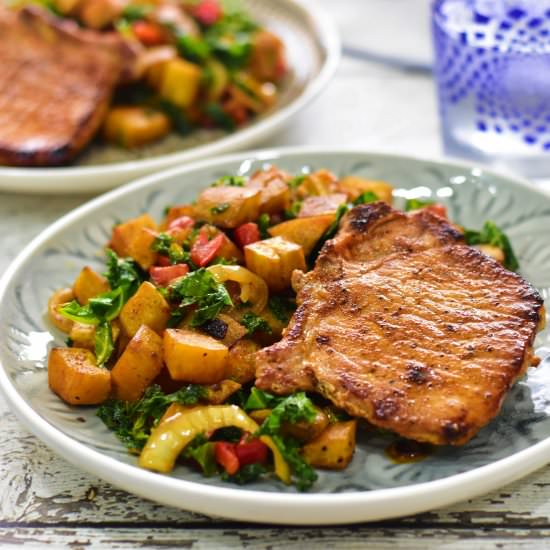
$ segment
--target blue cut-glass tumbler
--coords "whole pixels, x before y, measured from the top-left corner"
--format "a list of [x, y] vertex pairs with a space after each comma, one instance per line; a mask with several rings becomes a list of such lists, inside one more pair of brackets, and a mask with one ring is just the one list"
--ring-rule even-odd
[[434, 72], [438, 88], [443, 137], [446, 153], [460, 156], [511, 169], [530, 177], [550, 177], [550, 0], [435, 0], [432, 9], [435, 56]]

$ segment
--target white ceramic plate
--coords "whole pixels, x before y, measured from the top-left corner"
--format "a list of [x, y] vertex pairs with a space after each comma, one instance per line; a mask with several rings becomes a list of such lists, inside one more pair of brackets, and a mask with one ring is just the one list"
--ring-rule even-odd
[[[241, 0], [242, 5], [253, 17], [281, 37], [285, 44], [289, 67], [289, 74], [281, 88], [277, 105], [269, 111], [258, 117], [245, 127], [232, 133], [198, 131], [183, 139], [173, 134], [160, 143], [152, 145], [140, 152], [129, 152], [105, 145], [93, 145], [85, 151], [77, 164], [66, 167], [44, 168], [21, 168], [0, 166], [0, 190], [29, 193], [98, 193], [150, 173], [195, 160], [233, 151], [257, 143], [278, 129], [325, 88], [336, 69], [340, 55], [340, 44], [337, 29], [332, 19], [315, 3], [309, 0]], [[166, 154], [166, 149], [173, 151]]]
[[198, 512], [246, 521], [323, 525], [382, 519], [423, 511], [475, 496], [515, 480], [550, 461], [550, 333], [548, 329], [537, 336], [536, 349], [543, 362], [514, 387], [504, 404], [501, 414], [470, 442], [461, 448], [443, 448], [423, 461], [410, 464], [393, 464], [384, 454], [385, 441], [362, 435], [352, 464], [343, 472], [322, 472], [310, 493], [304, 495], [273, 480], [242, 487], [232, 486], [215, 479], [207, 479], [181, 465], [169, 477], [137, 468], [135, 456], [131, 456], [95, 415], [95, 408], [76, 408], [67, 406], [47, 388], [46, 358], [49, 347], [63, 344], [63, 335], [49, 332], [44, 316], [48, 297], [54, 289], [70, 285], [84, 264], [103, 269], [101, 251], [115, 222], [147, 211], [159, 219], [165, 205], [192, 200], [200, 189], [224, 174], [248, 173], [270, 162], [292, 172], [325, 167], [340, 175], [355, 174], [393, 182], [398, 207], [406, 197], [433, 197], [445, 203], [453, 220], [472, 228], [480, 227], [485, 219], [493, 219], [507, 231], [518, 254], [524, 276], [533, 283], [547, 300], [550, 296], [550, 196], [516, 180], [466, 165], [352, 151], [290, 149], [247, 153], [197, 163], [151, 176], [97, 198], [59, 220], [30, 244], [11, 265], [0, 282], [0, 383], [9, 403], [24, 424], [55, 451], [74, 464], [122, 488], [152, 500]]

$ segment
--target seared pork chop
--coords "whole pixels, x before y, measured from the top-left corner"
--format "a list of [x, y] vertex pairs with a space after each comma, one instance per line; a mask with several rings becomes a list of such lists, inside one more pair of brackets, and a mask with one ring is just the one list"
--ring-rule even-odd
[[462, 235], [445, 220], [426, 211], [408, 214], [394, 210], [384, 202], [356, 207], [348, 213], [336, 238], [325, 244], [313, 270], [296, 278], [298, 307], [281, 341], [256, 353], [257, 387], [283, 395], [299, 390], [318, 392], [349, 413], [410, 439], [437, 444], [464, 444], [498, 413], [507, 391], [530, 365], [536, 364], [532, 348], [537, 330], [542, 328], [544, 316], [543, 302], [538, 292], [525, 281], [476, 249], [464, 244]]
[[121, 73], [122, 64], [120, 51], [102, 41], [98, 43], [91, 41], [90, 31], [82, 31], [86, 37], [82, 39], [74, 29], [70, 32], [51, 21], [57, 20], [32, 7], [15, 12], [0, 7], [0, 34], [2, 45], [0, 51], [0, 163], [23, 166], [58, 165], [68, 162], [90, 141], [104, 118], [115, 86]]

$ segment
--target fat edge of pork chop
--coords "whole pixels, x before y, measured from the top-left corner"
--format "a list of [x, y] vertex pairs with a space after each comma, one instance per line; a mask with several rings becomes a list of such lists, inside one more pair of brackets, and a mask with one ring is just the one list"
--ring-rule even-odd
[[374, 425], [391, 430], [407, 438], [435, 444], [464, 444], [498, 413], [509, 387], [536, 361], [532, 348], [536, 332], [544, 326], [543, 300], [531, 285], [476, 249], [464, 244], [463, 236], [446, 221], [425, 211], [407, 215], [381, 203], [357, 206], [345, 217], [338, 235], [324, 246], [313, 270], [299, 278], [297, 299], [298, 307], [281, 341], [256, 353], [257, 377], [256, 386], [282, 395], [300, 390], [318, 392], [352, 415], [365, 418]]

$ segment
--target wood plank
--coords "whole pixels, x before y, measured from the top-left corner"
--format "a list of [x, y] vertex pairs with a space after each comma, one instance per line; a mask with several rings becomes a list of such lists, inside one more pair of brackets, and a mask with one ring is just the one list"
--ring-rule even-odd
[[37, 549], [69, 547], [75, 550], [105, 550], [145, 548], [151, 549], [180, 548], [190, 548], [197, 550], [220, 548], [228, 549], [235, 548], [282, 550], [313, 548], [339, 548], [354, 549], [373, 548], [385, 550], [421, 548], [425, 550], [442, 548], [446, 550], [484, 550], [501, 548], [532, 549], [546, 547], [545, 543], [550, 531], [543, 529], [516, 530], [502, 529], [489, 530], [481, 529], [462, 530], [458, 529], [420, 529], [371, 528], [367, 527], [322, 529], [270, 528], [234, 529], [229, 528], [189, 529], [152, 528], [147, 530], [126, 528], [113, 529], [34, 527], [0, 528], [0, 539], [3, 550], [19, 550], [22, 544], [27, 549]]

